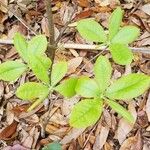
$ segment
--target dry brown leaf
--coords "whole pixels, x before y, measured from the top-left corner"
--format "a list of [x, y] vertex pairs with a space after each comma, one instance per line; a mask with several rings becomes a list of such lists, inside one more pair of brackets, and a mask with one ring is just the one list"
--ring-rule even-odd
[[[134, 124], [129, 124], [126, 120], [122, 118], [123, 119], [120, 119], [118, 126], [118, 128], [115, 136], [118, 140], [121, 145], [122, 143], [126, 138], [127, 134], [133, 129]], [[133, 116], [135, 121], [136, 121], [137, 115], [137, 113], [135, 109], [135, 105], [134, 102], [130, 102], [128, 107], [129, 111]]]
[[69, 135], [67, 135], [61, 140], [61, 144], [66, 144], [70, 142], [74, 139], [78, 138], [78, 136], [82, 134], [84, 132], [85, 128], [77, 129], [73, 128], [68, 134]]
[[1, 140], [4, 139], [4, 140], [11, 137], [16, 131], [18, 123], [15, 121], [13, 123], [8, 126], [3, 130], [2, 131], [0, 134], [0, 138]]
[[143, 11], [147, 14], [150, 15], [150, 4], [145, 4], [147, 5], [143, 5], [141, 9]]
[[125, 140], [121, 146], [119, 150], [142, 150], [142, 147], [143, 143], [142, 145], [141, 133], [138, 131], [136, 135], [133, 137], [131, 137]]
[[150, 121], [150, 93], [149, 93], [146, 105], [146, 111], [149, 123]]
[[79, 6], [84, 7], [88, 7], [89, 5], [89, 1], [87, 0], [77, 0], [77, 1], [79, 5]]
[[[6, 7], [8, 7], [8, 0], [0, 0], [0, 9], [2, 12], [7, 13], [8, 12], [8, 9]], [[3, 3], [1, 4], [1, 3]], [[2, 5], [2, 4], [4, 4]], [[5, 7], [5, 6], [7, 6]], [[4, 5], [4, 6], [3, 6]]]
[[102, 125], [100, 133], [96, 138], [96, 140], [93, 146], [93, 150], [100, 150], [104, 145], [107, 139], [109, 132], [110, 128], [109, 130], [109, 127], [105, 126], [107, 127], [103, 127]]
[[7, 123], [9, 124], [9, 125], [13, 123], [14, 117], [14, 113], [12, 112], [13, 106], [9, 101], [7, 104], [6, 111], [7, 118], [6, 116]]
[[68, 61], [68, 74], [74, 73], [78, 67], [79, 67], [83, 60], [83, 58], [81, 57], [78, 57], [74, 58]]

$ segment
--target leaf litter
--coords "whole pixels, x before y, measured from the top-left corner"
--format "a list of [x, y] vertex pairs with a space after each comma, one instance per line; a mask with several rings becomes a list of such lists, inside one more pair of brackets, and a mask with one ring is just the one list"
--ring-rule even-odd
[[[84, 129], [72, 129], [68, 123], [68, 118], [71, 109], [79, 100], [79, 98], [73, 98], [73, 100], [62, 100], [60, 96], [54, 103], [50, 113], [50, 118], [44, 129], [43, 129], [45, 114], [48, 114], [48, 109], [42, 105], [37, 109], [31, 113], [27, 113], [28, 103], [24, 103], [14, 96], [14, 90], [19, 84], [29, 80], [35, 80], [32, 74], [27, 74], [20, 80], [11, 84], [0, 82], [0, 138], [3, 144], [0, 145], [0, 149], [12, 150], [19, 149], [25, 150], [32, 149], [40, 149], [44, 145], [56, 141], [60, 141], [64, 150], [71, 149], [77, 150], [78, 149], [90, 150], [94, 149], [97, 150], [102, 149], [107, 150], [114, 149], [118, 149], [122, 150], [131, 149], [145, 150], [150, 149], [149, 135], [146, 133], [149, 132], [150, 114], [150, 99], [149, 93], [144, 94], [136, 101], [125, 104], [134, 117], [135, 121], [134, 125], [129, 124], [113, 112], [106, 108], [103, 114], [102, 120], [100, 120], [95, 128], [91, 127]], [[124, 8], [125, 14], [125, 18], [123, 24], [133, 24], [139, 26], [141, 29], [141, 37], [131, 46], [138, 47], [145, 47], [150, 49], [149, 20], [150, 15], [149, 12], [149, 2], [146, 0], [138, 5], [132, 0], [127, 0], [120, 2], [117, 0], [109, 1], [111, 0], [99, 0], [91, 1], [93, 0], [63, 1], [53, 0], [53, 7], [54, 19], [56, 34], [57, 38], [61, 32], [61, 30], [70, 17], [73, 12], [73, 22], [85, 18], [94, 18], [100, 22], [106, 29], [108, 24], [107, 20], [110, 15], [112, 10], [118, 5], [120, 5]], [[32, 29], [37, 33], [42, 33], [48, 36], [47, 20], [45, 15], [44, 2], [39, 0], [38, 3], [31, 1], [1, 0], [3, 4], [11, 9], [16, 9], [15, 15], [11, 12], [7, 13], [8, 11], [5, 6], [0, 5], [0, 39], [12, 39], [14, 32], [18, 31], [25, 35], [27, 38], [31, 38], [33, 34]], [[68, 75], [76, 75], [79, 71], [81, 75], [87, 75], [92, 76], [93, 61], [90, 61], [86, 67], [80, 72], [82, 68], [89, 60], [95, 56], [95, 52], [86, 52], [83, 50], [80, 51], [74, 49], [62, 52], [58, 51], [56, 55], [57, 59], [62, 58], [69, 60], [70, 66], [68, 73]], [[127, 66], [126, 68], [117, 66], [116, 64], [112, 63], [115, 70], [113, 74], [113, 78], [116, 79], [123, 74], [127, 74], [131, 71], [136, 72], [142, 72], [150, 75], [149, 71], [150, 69], [150, 54], [142, 54], [136, 53], [134, 59], [135, 59], [131, 66]], [[65, 32], [61, 38], [61, 41], [69, 42], [73, 43], [73, 42], [85, 44], [87, 42], [82, 39], [75, 29], [70, 27]], [[18, 56], [14, 48], [8, 45], [0, 45], [0, 61], [13, 60], [19, 57]], [[29, 28], [24, 27], [20, 21], [15, 18], [16, 14], [23, 20], [25, 21]], [[139, 111], [140, 102], [144, 99], [146, 101], [142, 108]], [[53, 95], [54, 100], [58, 95]], [[78, 6], [74, 11], [74, 5]], [[45, 137], [41, 135], [45, 133]]]

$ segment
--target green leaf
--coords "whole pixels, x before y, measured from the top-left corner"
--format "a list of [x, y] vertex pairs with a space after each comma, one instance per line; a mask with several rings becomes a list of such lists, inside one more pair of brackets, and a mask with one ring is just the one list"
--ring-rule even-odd
[[69, 122], [72, 127], [79, 128], [84, 128], [95, 124], [100, 117], [102, 112], [103, 106], [103, 101], [98, 99], [86, 99], [84, 100], [83, 100], [78, 103], [74, 106], [72, 111], [71, 113], [70, 120]]
[[41, 149], [43, 150], [62, 150], [61, 145], [59, 143], [55, 142], [49, 144], [45, 146], [43, 146], [45, 147]]
[[81, 36], [87, 40], [89, 41], [96, 42], [105, 42], [107, 39], [106, 35], [104, 31], [104, 30], [100, 24], [95, 21], [91, 19], [82, 19], [84, 20], [79, 20], [81, 21], [77, 22], [77, 29]]
[[14, 81], [18, 79], [25, 71], [27, 69], [26, 65], [22, 63], [19, 61], [8, 61], [6, 62], [5, 62], [1, 64], [0, 65], [0, 79], [6, 81]]
[[133, 123], [134, 123], [134, 118], [131, 114], [130, 112], [129, 112], [123, 107], [118, 103], [114, 101], [110, 100], [105, 101], [107, 102], [109, 106], [113, 109], [119, 114], [122, 116], [124, 116], [122, 117], [128, 121], [128, 122]]
[[108, 87], [112, 72], [112, 68], [110, 63], [108, 59], [104, 56], [99, 56], [97, 59], [95, 64], [94, 67], [95, 78], [99, 86], [100, 90], [100, 92], [102, 92]]
[[47, 97], [49, 93], [49, 88], [46, 86], [40, 83], [30, 82], [28, 82], [24, 84], [19, 87], [16, 92], [16, 96], [21, 99], [26, 100], [32, 101], [38, 98], [41, 99], [43, 99]]
[[134, 26], [126, 26], [122, 28], [116, 35], [112, 40], [112, 44], [113, 43], [128, 44], [131, 43], [136, 40], [136, 39], [139, 35], [140, 33], [140, 29]]
[[100, 91], [98, 86], [95, 80], [93, 79], [91, 79], [87, 77], [83, 77], [79, 78], [76, 86], [76, 90], [77, 94], [81, 95], [81, 96], [89, 98], [96, 97], [100, 96]]
[[39, 54], [37, 55], [41, 54], [44, 54], [45, 50], [46, 52], [47, 46], [47, 41], [46, 36], [42, 35], [38, 35], [34, 37], [28, 42], [28, 51], [29, 55], [32, 54]]
[[131, 63], [133, 58], [133, 54], [132, 52], [128, 47], [128, 46], [121, 44], [111, 44], [110, 47], [110, 51], [112, 55], [113, 60], [118, 64], [122, 65], [126, 65]]
[[48, 57], [39, 55], [31, 54], [29, 57], [29, 63], [32, 70], [37, 77], [37, 78], [46, 83], [49, 83], [49, 76], [48, 71], [51, 65], [51, 61]]
[[56, 87], [55, 88], [56, 92], [57, 91], [65, 97], [68, 97], [69, 98], [75, 95], [76, 94], [75, 90], [76, 84], [78, 80], [78, 78], [74, 77], [72, 77], [66, 80], [62, 83]]
[[120, 100], [121, 99], [126, 100], [134, 98], [144, 93], [150, 86], [150, 77], [143, 74], [137, 74], [133, 73], [135, 74], [130, 74], [122, 77], [114, 82], [107, 90], [106, 92], [106, 96], [110, 98], [111, 99], [116, 99]]
[[67, 62], [60, 62], [55, 64], [54, 64], [52, 68], [51, 79], [51, 85], [54, 86], [64, 77], [67, 72]]
[[16, 33], [14, 37], [14, 38], [13, 42], [16, 49], [16, 50], [24, 61], [27, 61], [27, 47], [28, 45], [25, 38], [19, 33]]
[[119, 30], [122, 20], [123, 16], [123, 10], [119, 7], [117, 7], [113, 12], [111, 15], [110, 19], [109, 20], [109, 39], [112, 40], [112, 38], [116, 35]]

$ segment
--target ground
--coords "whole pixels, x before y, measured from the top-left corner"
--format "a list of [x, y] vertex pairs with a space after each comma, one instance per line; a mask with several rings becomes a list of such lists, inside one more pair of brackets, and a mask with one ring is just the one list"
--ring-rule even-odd
[[[31, 103], [18, 99], [15, 95], [15, 89], [26, 81], [36, 81], [36, 79], [32, 73], [26, 73], [14, 83], [9, 83], [0, 81], [0, 149], [15, 150], [40, 149], [45, 145], [54, 141], [60, 141], [64, 150], [118, 150], [150, 150], [150, 96], [149, 91], [146, 92], [141, 96], [131, 101], [121, 104], [128, 108], [137, 121], [132, 126], [110, 109], [106, 107], [101, 118], [94, 126], [84, 129], [75, 129], [70, 127], [68, 123], [68, 117], [72, 108], [80, 99], [79, 97], [75, 97], [70, 100], [65, 99], [59, 95], [55, 94], [37, 107], [36, 109], [30, 112], [25, 112]], [[134, 53], [134, 60], [132, 64], [124, 67], [111, 62], [113, 66], [113, 80], [119, 77], [123, 74], [127, 74], [133, 72], [141, 72], [150, 75], [150, 0], [144, 0], [118, 0], [52, 0], [53, 17], [55, 26], [55, 36], [56, 38], [61, 34], [59, 42], [66, 43], [70, 43], [91, 44], [82, 39], [81, 37], [74, 27], [71, 27], [72, 23], [84, 18], [95, 18], [106, 30], [108, 27], [108, 19], [111, 13], [119, 4], [125, 12], [122, 26], [131, 24], [139, 27], [141, 32], [140, 37], [130, 46], [134, 48], [139, 48]], [[42, 33], [49, 37], [48, 24], [45, 9], [44, 0], [27, 0], [29, 1], [21, 0], [0, 0], [0, 39], [7, 39], [11, 40], [16, 32], [20, 32], [27, 38], [32, 38], [33, 36]], [[71, 49], [60, 49], [56, 51], [55, 61], [62, 60], [67, 60], [69, 64], [68, 72], [66, 78], [70, 75], [88, 75], [89, 77], [93, 76], [93, 66], [95, 59], [92, 59], [100, 52], [89, 50], [78, 50], [69, 48]], [[2, 62], [19, 58], [14, 46], [6, 42], [5, 44], [0, 43], [0, 61]], [[111, 57], [108, 51], [105, 51], [101, 54], [104, 54], [111, 59]], [[62, 34], [65, 27], [66, 29]]]

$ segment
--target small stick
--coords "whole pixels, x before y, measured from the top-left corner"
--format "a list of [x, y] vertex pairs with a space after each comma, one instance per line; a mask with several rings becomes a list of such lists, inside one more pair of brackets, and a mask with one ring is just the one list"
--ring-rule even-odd
[[[58, 49], [73, 49], [90, 50], [88, 51], [93, 50], [98, 51], [103, 50], [107, 47], [105, 46], [95, 45], [83, 44], [67, 43], [63, 44], [65, 43], [58, 43]], [[130, 49], [134, 52], [138, 52], [150, 54], [150, 48], [139, 47], [139, 48], [134, 47], [130, 47]], [[6, 40], [0, 39], [0, 44], [13, 44], [13, 40]], [[106, 50], [108, 50], [107, 48]]]

